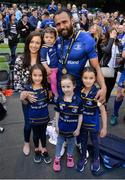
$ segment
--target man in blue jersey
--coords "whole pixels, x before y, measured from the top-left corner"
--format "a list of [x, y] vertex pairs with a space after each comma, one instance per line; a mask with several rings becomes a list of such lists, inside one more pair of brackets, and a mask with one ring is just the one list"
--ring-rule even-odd
[[[121, 73], [121, 75], [118, 82], [117, 93], [114, 103], [114, 106], [113, 113], [110, 120], [110, 124], [113, 126], [117, 124], [118, 123], [119, 111], [123, 101], [125, 94], [125, 61], [124, 63], [124, 67]], [[125, 60], [125, 44], [124, 42], [122, 55], [124, 62]], [[125, 120], [125, 115], [124, 118]]]
[[89, 59], [92, 66], [96, 69], [97, 73], [97, 79], [101, 89], [97, 92], [96, 98], [102, 103], [104, 103], [105, 99], [106, 92], [106, 88], [103, 76], [98, 62], [98, 58], [95, 49], [95, 42], [93, 38], [85, 32], [81, 31], [77, 32], [74, 31], [73, 26], [73, 20], [71, 15], [69, 11], [63, 10], [56, 13], [54, 19], [56, 27], [60, 36], [60, 38], [57, 47], [57, 52], [59, 60], [58, 71], [58, 88], [59, 94], [61, 94], [60, 81], [62, 74], [66, 74], [66, 73], [70, 74], [74, 76], [77, 84], [76, 89], [76, 93], [79, 94], [82, 88], [81, 73], [88, 59]]

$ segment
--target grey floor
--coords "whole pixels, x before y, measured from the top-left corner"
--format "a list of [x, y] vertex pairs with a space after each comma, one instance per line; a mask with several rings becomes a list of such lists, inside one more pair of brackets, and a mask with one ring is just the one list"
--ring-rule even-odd
[[[88, 159], [88, 162], [83, 173], [80, 173], [75, 170], [75, 168], [70, 169], [66, 167], [66, 158], [65, 154], [61, 161], [61, 168], [62, 166], [61, 172], [57, 173], [53, 172], [52, 167], [52, 163], [48, 165], [44, 164], [44, 162], [43, 162], [39, 164], [35, 164], [33, 161], [33, 144], [31, 139], [31, 152], [29, 156], [25, 157], [22, 151], [23, 143], [23, 118], [21, 108], [21, 103], [20, 103], [18, 94], [14, 94], [12, 97], [8, 97], [7, 100], [8, 115], [7, 116], [3, 121], [0, 121], [0, 125], [4, 127], [5, 128], [5, 132], [1, 134], [0, 135], [0, 179], [35, 179], [124, 179], [125, 177], [125, 168], [119, 168], [114, 170], [114, 171], [106, 173], [100, 177], [96, 177], [91, 174], [90, 167], [90, 159]], [[125, 122], [123, 121], [123, 117], [125, 114], [125, 102], [124, 102], [120, 110], [120, 114], [119, 121], [118, 125], [114, 127], [111, 127], [108, 122], [108, 132], [109, 132], [123, 138], [125, 138]], [[108, 106], [108, 121], [113, 109], [113, 107], [114, 97], [111, 97]], [[55, 146], [47, 142], [48, 149], [52, 158], [54, 158]], [[50, 108], [50, 112], [51, 118], [54, 116], [53, 105], [50, 105], [49, 110]], [[75, 162], [77, 162], [78, 157], [78, 153], [75, 148], [74, 156], [75, 158]]]

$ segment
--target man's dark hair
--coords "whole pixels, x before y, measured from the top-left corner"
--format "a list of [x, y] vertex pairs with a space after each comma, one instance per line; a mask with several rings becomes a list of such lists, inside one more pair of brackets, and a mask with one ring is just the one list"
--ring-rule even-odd
[[55, 19], [55, 16], [60, 14], [64, 12], [68, 14], [67, 15], [71, 18], [72, 18], [72, 14], [69, 10], [65, 9], [61, 10], [60, 10], [55, 13], [54, 17]]
[[51, 14], [47, 11], [46, 11], [41, 15], [49, 16]]

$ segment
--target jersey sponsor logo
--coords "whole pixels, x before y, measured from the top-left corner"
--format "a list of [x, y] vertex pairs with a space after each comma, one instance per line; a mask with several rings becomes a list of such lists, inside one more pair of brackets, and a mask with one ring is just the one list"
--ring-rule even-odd
[[68, 60], [67, 64], [79, 64], [79, 60], [77, 61]]
[[90, 106], [92, 105], [92, 101], [86, 101], [86, 104]]
[[77, 113], [78, 108], [77, 110], [77, 108], [73, 108], [72, 111], [73, 113]]

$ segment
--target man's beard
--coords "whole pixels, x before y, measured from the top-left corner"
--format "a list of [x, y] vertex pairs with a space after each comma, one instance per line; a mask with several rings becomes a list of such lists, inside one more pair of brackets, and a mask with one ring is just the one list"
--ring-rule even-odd
[[[72, 36], [73, 32], [73, 28], [71, 24], [70, 27], [66, 29], [62, 29], [59, 33], [59, 35], [63, 37], [65, 39], [67, 39]], [[67, 31], [65, 32], [63, 34], [63, 31]]]

